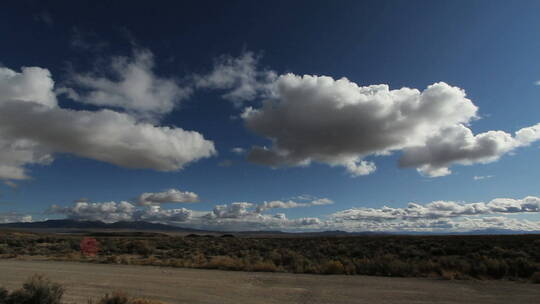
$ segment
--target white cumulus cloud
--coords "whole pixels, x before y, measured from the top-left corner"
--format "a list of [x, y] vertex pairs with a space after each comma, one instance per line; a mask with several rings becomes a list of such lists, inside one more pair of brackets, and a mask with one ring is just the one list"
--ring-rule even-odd
[[54, 83], [51, 74], [49, 70], [37, 67], [23, 67], [20, 73], [4, 67], [0, 67], [0, 103], [2, 102], [14, 100], [39, 103], [51, 107], [56, 107], [57, 103], [56, 96], [53, 91]]
[[305, 202], [296, 202], [291, 200], [287, 201], [279, 201], [281, 200], [265, 202], [261, 203], [256, 206], [256, 212], [261, 213], [267, 210], [272, 209], [287, 209], [292, 208], [305, 207], [325, 205], [329, 205], [334, 203], [333, 201], [327, 198], [323, 198]]
[[32, 222], [32, 216], [30, 215], [21, 214], [12, 212], [9, 212], [5, 213], [0, 213], [0, 224], [8, 223], [23, 222]]
[[98, 220], [106, 222], [127, 221], [148, 221], [201, 229], [238, 231], [243, 230], [321, 231], [326, 230], [406, 232], [416, 231], [433, 232], [461, 232], [488, 229], [501, 229], [531, 231], [540, 230], [540, 221], [513, 218], [510, 216], [521, 213], [540, 213], [540, 197], [529, 196], [522, 199], [497, 198], [488, 202], [464, 203], [449, 201], [436, 201], [426, 204], [411, 203], [405, 208], [384, 207], [380, 208], [355, 208], [339, 211], [324, 217], [302, 217], [290, 219], [283, 213], [270, 214], [265, 212], [271, 209], [305, 207], [328, 204], [332, 201], [328, 199], [320, 199], [305, 203], [273, 201], [266, 203], [235, 202], [230, 204], [217, 205], [210, 211], [196, 211], [184, 208], [165, 209], [158, 205], [136, 206], [128, 202], [113, 202], [93, 203], [86, 201], [78, 201], [68, 207], [52, 206], [48, 213], [61, 214], [71, 219], [84, 220]]
[[[283, 229], [287, 230], [302, 229], [316, 229], [325, 223], [317, 218], [304, 218], [288, 219], [284, 213], [269, 214], [265, 212], [271, 209], [306, 207], [333, 204], [332, 200], [325, 198], [315, 199], [309, 202], [299, 203], [292, 201], [283, 202], [279, 201], [266, 202], [258, 204], [246, 202], [235, 202], [228, 204], [215, 205], [211, 211], [196, 211], [184, 208], [170, 209], [164, 209], [161, 204], [154, 203], [158, 200], [167, 202], [174, 197], [178, 198], [176, 191], [168, 191], [171, 193], [163, 192], [153, 197], [153, 203], [135, 205], [127, 201], [115, 202], [99, 202], [95, 203], [84, 200], [75, 201], [73, 205], [64, 207], [56, 205], [51, 206], [46, 212], [50, 214], [59, 214], [71, 219], [101, 221], [109, 223], [120, 221], [141, 221], [157, 222], [194, 228], [228, 230], [252, 230]], [[155, 193], [146, 193], [142, 200], [146, 202]], [[193, 195], [189, 195], [190, 199], [194, 199]], [[180, 195], [184, 201], [185, 195]]]
[[194, 203], [199, 201], [199, 197], [196, 193], [187, 191], [181, 191], [177, 189], [171, 189], [161, 192], [147, 192], [143, 193], [138, 197], [137, 202], [140, 205], [149, 205], [167, 203]]
[[97, 160], [129, 168], [141, 168], [168, 171], [178, 170], [192, 161], [211, 156], [216, 153], [213, 142], [206, 140], [200, 133], [171, 127], [161, 127], [145, 122], [141, 122], [129, 115], [109, 110], [89, 111], [78, 111], [58, 107], [53, 90], [54, 83], [47, 69], [35, 68], [24, 68], [22, 73], [18, 73], [3, 67], [0, 72], [0, 179], [28, 179], [26, 172], [27, 165], [38, 164], [50, 164], [55, 153], [66, 153]]
[[486, 203], [482, 202], [474, 203], [461, 203], [450, 201], [437, 201], [424, 205], [410, 202], [406, 208], [395, 208], [385, 206], [381, 208], [353, 208], [337, 212], [332, 215], [333, 218], [341, 220], [358, 221], [386, 221], [420, 219], [436, 219], [478, 215], [491, 215], [499, 213], [505, 214], [518, 213], [535, 213], [540, 212], [540, 197], [530, 196], [521, 199], [497, 198]]
[[432, 177], [450, 174], [450, 167], [456, 164], [467, 165], [492, 162], [514, 149], [540, 139], [539, 125], [521, 129], [514, 136], [503, 131], [490, 131], [474, 135], [468, 126], [477, 116], [478, 109], [460, 88], [441, 82], [432, 84], [422, 91], [409, 88], [390, 90], [387, 85], [360, 86], [346, 78], [336, 79], [325, 76], [318, 76], [286, 74], [279, 76], [272, 87], [274, 91], [260, 108], [247, 107], [241, 115], [248, 129], [271, 140], [271, 147], [253, 147], [247, 158], [252, 161], [274, 167], [285, 166], [305, 166], [314, 161], [334, 166], [344, 166], [352, 176], [366, 175], [376, 171], [375, 162], [364, 159], [370, 156], [387, 155], [395, 151], [404, 151], [399, 166], [416, 168], [423, 174]]

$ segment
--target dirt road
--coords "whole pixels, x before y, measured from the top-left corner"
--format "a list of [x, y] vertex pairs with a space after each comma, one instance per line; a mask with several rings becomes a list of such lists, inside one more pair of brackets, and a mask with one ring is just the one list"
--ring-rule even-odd
[[540, 303], [540, 285], [499, 281], [449, 281], [425, 279], [335, 275], [331, 276], [270, 273], [256, 273], [134, 266], [75, 263], [67, 262], [0, 260], [0, 285], [10, 289], [18, 288], [27, 277], [35, 273], [45, 274], [53, 280], [62, 283], [66, 289], [66, 302], [85, 304], [87, 299], [117, 290], [125, 291], [132, 295], [151, 298], [169, 303], [232, 303], [236, 304], [281, 303], [304, 303], [308, 304], [327, 303], [367, 303], [371, 304], [386, 303]]

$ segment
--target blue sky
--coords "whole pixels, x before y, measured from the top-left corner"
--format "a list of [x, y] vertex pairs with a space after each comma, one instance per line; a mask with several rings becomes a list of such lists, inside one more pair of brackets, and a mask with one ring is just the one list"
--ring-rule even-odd
[[[149, 3], [63, 2], [11, 1], [0, 11], [0, 66], [13, 75], [0, 78], [0, 102], [24, 99], [25, 107], [12, 109], [13, 113], [29, 112], [32, 92], [15, 91], [14, 86], [37, 90], [8, 79], [25, 67], [37, 67], [48, 70], [55, 85], [48, 89], [56, 101], [50, 116], [64, 118], [50, 123], [42, 114], [21, 115], [21, 119], [36, 120], [30, 131], [19, 121], [0, 123], [0, 161], [24, 171], [24, 176], [4, 173], [0, 187], [0, 215], [5, 221], [67, 217], [104, 220], [143, 219], [188, 226], [222, 229], [264, 229], [305, 230], [328, 229], [363, 230], [461, 230], [487, 228], [540, 230], [540, 197], [539, 127], [540, 73], [540, 23], [536, 13], [540, 8], [538, 1], [511, 3], [504, 1], [323, 1], [177, 1]], [[341, 101], [327, 96], [318, 108], [309, 94], [327, 94], [322, 82], [310, 87], [304, 75], [327, 76], [334, 81], [346, 76], [348, 84], [363, 86], [386, 84], [390, 90], [413, 87], [421, 92], [434, 83], [444, 82], [457, 96], [460, 88], [467, 93], [449, 104], [455, 109], [447, 116], [411, 118], [411, 125], [426, 118], [425, 131], [406, 130], [398, 137], [363, 122], [372, 120], [382, 128], [390, 122], [376, 120], [368, 108], [358, 108], [359, 117], [344, 124], [345, 116], [325, 121], [332, 113], [323, 110]], [[171, 159], [172, 164], [147, 159], [128, 148], [100, 143], [97, 148], [91, 145], [98, 139], [92, 137], [76, 147], [67, 144], [85, 132], [64, 138], [66, 132], [47, 131], [54, 123], [60, 130], [101, 128], [69, 119], [108, 109], [133, 120], [129, 126], [111, 125], [126, 131], [120, 136], [134, 146], [141, 143], [150, 154]], [[161, 133], [164, 126], [198, 133], [203, 138], [188, 160], [164, 151], [168, 146], [154, 136], [139, 141], [128, 129], [146, 123]], [[497, 129], [509, 135], [494, 138], [489, 147], [461, 155], [460, 143], [452, 141], [446, 127], [462, 125], [476, 135]], [[55, 161], [24, 160], [14, 165], [9, 144], [24, 140], [37, 144], [28, 150], [37, 155], [46, 155]], [[127, 79], [122, 90], [120, 83], [131, 66], [152, 79], [155, 92], [136, 95], [125, 92], [141, 87], [137, 77]], [[290, 113], [290, 119], [279, 124], [271, 112], [262, 110], [264, 101], [269, 99], [281, 113]], [[420, 157], [424, 151], [434, 151], [446, 139], [457, 152], [441, 149], [439, 156]], [[477, 107], [476, 115], [467, 115], [459, 103], [466, 97]], [[513, 132], [532, 127], [533, 139], [519, 140]], [[142, 193], [156, 193], [156, 201], [140, 207]], [[295, 81], [297, 76], [306, 87], [302, 92], [286, 86]], [[355, 175], [346, 165], [354, 158], [356, 169], [371, 171]], [[248, 107], [261, 111], [257, 117], [241, 117]], [[464, 212], [476, 202], [484, 202], [483, 211]], [[249, 149], [266, 146], [266, 154], [256, 157]], [[185, 137], [177, 137], [182, 151], [191, 145]], [[453, 202], [450, 208], [427, 204], [434, 201]], [[262, 203], [274, 201], [263, 213], [256, 210]], [[410, 201], [424, 206], [421, 213], [411, 209]], [[322, 131], [334, 134], [330, 141], [316, 135]], [[186, 193], [196, 194], [196, 202], [184, 202]], [[230, 93], [247, 86], [250, 91], [227, 97]], [[307, 114], [291, 112], [302, 104]], [[399, 161], [408, 158], [408, 168], [400, 168]], [[427, 134], [435, 137], [433, 146], [427, 145]], [[117, 151], [126, 148], [135, 161]], [[432, 166], [419, 173], [416, 169], [425, 164]], [[281, 91], [272, 86], [280, 83], [287, 87]], [[233, 153], [232, 148], [243, 148], [244, 153]], [[383, 148], [373, 146], [381, 141], [388, 144]], [[133, 206], [119, 208], [121, 201]], [[383, 205], [395, 209], [383, 211]]]

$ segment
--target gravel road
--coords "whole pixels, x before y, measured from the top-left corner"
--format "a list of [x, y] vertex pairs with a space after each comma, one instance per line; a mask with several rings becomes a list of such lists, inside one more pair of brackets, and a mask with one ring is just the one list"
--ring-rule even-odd
[[224, 303], [244, 304], [275, 303], [303, 303], [307, 304], [330, 303], [334, 304], [357, 303], [375, 304], [380, 303], [521, 303], [540, 303], [540, 285], [502, 281], [449, 281], [428, 279], [333, 275], [329, 276], [274, 273], [258, 273], [137, 266], [94, 264], [67, 262], [0, 260], [0, 286], [10, 289], [18, 288], [25, 279], [35, 273], [45, 274], [54, 281], [62, 283], [66, 289], [66, 303], [86, 304], [88, 298], [95, 298], [118, 289], [133, 295], [150, 298], [170, 303], [207, 303], [211, 304]]

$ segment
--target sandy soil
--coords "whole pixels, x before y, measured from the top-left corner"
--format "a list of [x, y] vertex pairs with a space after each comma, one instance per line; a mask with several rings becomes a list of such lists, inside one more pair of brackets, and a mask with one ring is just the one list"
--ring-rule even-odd
[[27, 277], [35, 273], [45, 274], [53, 280], [62, 283], [67, 289], [65, 299], [68, 303], [85, 303], [88, 298], [94, 298], [119, 289], [132, 295], [155, 299], [170, 303], [232, 303], [236, 304], [279, 303], [336, 303], [464, 303], [540, 303], [540, 285], [500, 281], [449, 281], [426, 279], [335, 275], [329, 276], [270, 273], [257, 273], [136, 266], [75, 263], [69, 262], [35, 261], [0, 260], [0, 286], [10, 289], [18, 288]]

